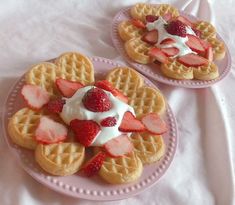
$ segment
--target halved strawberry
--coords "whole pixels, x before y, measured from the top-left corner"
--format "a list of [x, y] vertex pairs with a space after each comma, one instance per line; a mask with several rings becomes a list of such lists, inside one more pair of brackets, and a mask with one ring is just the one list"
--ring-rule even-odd
[[60, 142], [66, 139], [68, 132], [68, 130], [63, 124], [56, 122], [48, 117], [44, 116], [42, 118], [41, 116], [38, 126], [35, 131], [35, 139], [41, 143], [49, 144], [56, 143]]
[[24, 85], [21, 91], [21, 93], [28, 106], [33, 109], [35, 109], [37, 110], [41, 108], [50, 101], [50, 97], [49, 93], [40, 87], [35, 85], [30, 85], [26, 84], [28, 85]]
[[209, 46], [206, 50], [205, 56], [209, 61], [213, 61], [213, 50], [211, 46]]
[[161, 50], [168, 56], [166, 57], [171, 57], [177, 55], [179, 53], [179, 49], [175, 47], [171, 47], [167, 48], [161, 48]]
[[163, 40], [159, 43], [162, 45], [167, 45], [172, 44], [177, 42], [173, 39], [171, 38], [167, 38]]
[[47, 105], [46, 106], [47, 110], [52, 113], [60, 113], [62, 111], [63, 107], [66, 102], [64, 99], [54, 99], [50, 101], [49, 101]]
[[131, 150], [132, 152], [134, 147], [132, 143], [127, 135], [121, 135], [117, 137], [110, 140], [104, 144], [104, 148], [107, 153], [112, 157], [120, 157], [125, 155], [131, 152]]
[[85, 174], [89, 177], [93, 176], [93, 175], [97, 174], [103, 164], [104, 161], [106, 157], [106, 154], [105, 153], [100, 151], [85, 164], [82, 169]]
[[75, 119], [70, 122], [70, 126], [74, 133], [75, 138], [77, 139], [79, 143], [80, 143], [86, 147], [90, 146], [97, 135], [100, 131], [100, 127], [95, 121], [91, 120], [81, 120]]
[[187, 18], [182, 16], [178, 16], [176, 19], [180, 21], [186, 25], [192, 27], [193, 27], [193, 23], [188, 19]]
[[73, 96], [76, 91], [81, 88], [85, 86], [84, 85], [78, 82], [67, 80], [60, 78], [56, 79], [56, 83], [55, 81], [57, 87], [61, 93], [64, 97], [68, 97], [68, 98]]
[[131, 23], [135, 26], [139, 28], [145, 29], [144, 28], [146, 27], [144, 23], [141, 21], [137, 19], [131, 19]]
[[110, 92], [116, 97], [120, 100], [126, 103], [128, 102], [128, 100], [127, 96], [126, 96], [120, 91], [114, 87], [113, 86], [109, 81], [105, 80], [100, 80], [102, 81], [97, 81], [95, 84], [96, 87], [103, 89]]
[[158, 114], [154, 113], [150, 113], [146, 115], [141, 118], [141, 120], [144, 125], [149, 132], [155, 134], [162, 134], [166, 132], [167, 131], [167, 127], [166, 123], [162, 120]]
[[145, 128], [143, 124], [137, 119], [135, 117], [131, 112], [127, 111], [124, 115], [120, 126], [119, 125], [119, 130], [123, 132], [140, 132], [145, 131]]
[[182, 56], [178, 58], [178, 62], [182, 63], [184, 65], [189, 67], [191, 66], [195, 67], [208, 64], [208, 60], [198, 55], [194, 54], [190, 53], [192, 54], [189, 54]]
[[159, 16], [151, 15], [146, 15], [145, 20], [146, 18], [146, 22], [150, 22], [150, 23], [155, 21], [158, 20]]
[[154, 47], [150, 49], [148, 55], [154, 59], [162, 63], [166, 63], [168, 61], [168, 57], [166, 55], [163, 51], [160, 51], [162, 50], [156, 47]]
[[171, 13], [167, 13], [163, 15], [162, 18], [167, 22], [171, 20], [172, 18], [172, 14]]
[[206, 51], [205, 50], [201, 43], [200, 37], [199, 39], [197, 36], [196, 36], [189, 34], [187, 34], [188, 40], [186, 43], [187, 46], [193, 51], [198, 53], [202, 53]]
[[158, 31], [156, 30], [152, 30], [150, 31], [149, 31], [142, 36], [141, 41], [142, 39], [145, 43], [146, 42], [150, 44], [154, 44], [157, 43], [158, 39]]

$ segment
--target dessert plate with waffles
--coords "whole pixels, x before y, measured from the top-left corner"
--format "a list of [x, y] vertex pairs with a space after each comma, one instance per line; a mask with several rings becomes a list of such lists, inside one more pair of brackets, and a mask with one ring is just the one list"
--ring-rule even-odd
[[61, 55], [54, 60], [33, 65], [16, 83], [12, 88], [6, 101], [3, 119], [6, 139], [10, 149], [27, 172], [34, 178], [43, 184], [59, 192], [70, 196], [94, 200], [117, 200], [127, 198], [140, 192], [157, 182], [169, 167], [173, 159], [177, 145], [177, 127], [175, 118], [161, 91], [149, 80], [133, 69], [104, 58], [96, 57], [89, 58], [77, 52], [69, 52]]
[[223, 79], [229, 72], [231, 64], [231, 57], [225, 43], [216, 31], [215, 27], [211, 23], [200, 20], [193, 16], [177, 10], [176, 8], [168, 4], [151, 4], [139, 3], [135, 5], [121, 10], [113, 19], [111, 35], [115, 47], [125, 59], [128, 63], [140, 72], [152, 79], [171, 85], [192, 88], [200, 88], [207, 87]]

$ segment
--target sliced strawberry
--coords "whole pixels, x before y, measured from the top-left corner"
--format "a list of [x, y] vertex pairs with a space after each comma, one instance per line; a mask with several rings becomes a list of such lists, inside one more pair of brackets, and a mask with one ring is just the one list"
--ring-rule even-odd
[[108, 117], [104, 119], [100, 122], [100, 124], [101, 126], [106, 127], [111, 127], [116, 125], [117, 121], [115, 117]]
[[149, 31], [142, 36], [141, 41], [142, 39], [145, 43], [146, 42], [150, 44], [154, 44], [157, 43], [158, 39], [158, 31], [156, 30], [152, 30], [150, 31]]
[[179, 49], [175, 47], [171, 47], [167, 48], [161, 48], [161, 50], [165, 53], [167, 57], [171, 57], [177, 55], [179, 53]]
[[192, 54], [189, 54], [182, 56], [178, 58], [178, 62], [182, 63], [184, 65], [189, 67], [190, 66], [196, 67], [199, 66], [208, 64], [208, 60], [198, 55], [194, 54], [190, 53]]
[[42, 143], [49, 144], [60, 142], [66, 139], [68, 132], [67, 128], [64, 125], [57, 122], [45, 116], [43, 116], [42, 118], [41, 116], [38, 126], [35, 131], [35, 136], [36, 140]]
[[196, 36], [200, 38], [202, 33], [201, 32], [200, 30], [193, 28], [192, 29], [196, 35]]
[[121, 135], [117, 137], [110, 140], [104, 144], [104, 148], [107, 153], [112, 157], [120, 157], [125, 155], [133, 151], [133, 147], [134, 148], [132, 143], [129, 139], [127, 135]]
[[200, 38], [199, 38], [196, 36], [189, 34], [187, 34], [188, 40], [186, 43], [187, 46], [193, 51], [199, 53], [204, 53], [205, 51], [205, 50], [202, 45], [201, 42]]
[[97, 174], [103, 164], [104, 161], [106, 157], [106, 154], [100, 151], [85, 164], [82, 169], [85, 174], [89, 177], [93, 176], [93, 175]]
[[162, 134], [166, 132], [167, 131], [167, 127], [166, 123], [162, 120], [158, 114], [154, 113], [150, 113], [148, 114], [144, 116], [143, 116], [141, 120], [144, 125], [149, 132], [155, 134]]
[[135, 117], [131, 112], [127, 111], [124, 115], [120, 126], [119, 125], [119, 130], [123, 132], [140, 132], [145, 131], [145, 128], [143, 124], [137, 119]]
[[182, 22], [183, 23], [188, 26], [193, 27], [193, 23], [188, 19], [187, 18], [182, 16], [178, 16], [177, 19], [178, 20]]
[[56, 79], [56, 85], [59, 90], [64, 97], [68, 97], [68, 98], [73, 96], [76, 91], [81, 88], [85, 86], [84, 85], [78, 82], [66, 80], [61, 78], [57, 78], [59, 79]]
[[163, 15], [162, 18], [167, 22], [171, 20], [172, 18], [172, 14], [171, 13], [167, 13]]
[[66, 102], [64, 99], [55, 99], [50, 101], [49, 101], [47, 105], [46, 106], [47, 110], [52, 113], [60, 113], [62, 111], [63, 107]]
[[150, 23], [155, 21], [158, 20], [159, 16], [151, 15], [146, 15], [145, 20], [146, 18], [146, 22], [150, 22]]
[[144, 28], [146, 27], [144, 23], [141, 21], [137, 19], [131, 19], [131, 23], [135, 26], [139, 28], [145, 29]]
[[103, 81], [97, 81], [95, 84], [96, 87], [103, 89], [112, 93], [113, 95], [114, 96], [118, 98], [120, 100], [126, 103], [128, 102], [128, 100], [127, 96], [124, 95], [124, 94], [114, 87], [113, 86], [110, 82], [106, 80], [101, 80]]
[[50, 97], [49, 93], [40, 87], [35, 85], [24, 85], [21, 91], [21, 93], [28, 106], [33, 109], [35, 109], [37, 110], [41, 108], [50, 101]]
[[213, 50], [211, 46], [209, 46], [206, 50], [205, 56], [209, 61], [213, 61]]
[[160, 42], [161, 45], [167, 45], [172, 44], [177, 42], [175, 40], [170, 38], [167, 38]]
[[200, 42], [204, 49], [207, 50], [210, 46], [211, 48], [211, 45], [208, 41], [200, 39]]
[[148, 55], [154, 59], [155, 59], [160, 62], [162, 63], [166, 63], [168, 60], [168, 58], [165, 53], [158, 48], [156, 47], [154, 47], [150, 49]]
[[86, 147], [90, 146], [97, 135], [100, 131], [100, 127], [95, 121], [91, 120], [81, 120], [75, 119], [70, 122], [70, 126], [74, 133], [75, 137], [78, 141], [80, 143]]

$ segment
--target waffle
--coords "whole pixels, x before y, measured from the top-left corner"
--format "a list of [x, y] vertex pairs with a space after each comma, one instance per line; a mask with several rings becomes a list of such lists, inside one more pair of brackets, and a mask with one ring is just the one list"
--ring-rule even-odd
[[39, 144], [36, 149], [35, 152], [35, 158], [38, 164], [47, 172], [54, 175], [64, 176], [73, 174], [79, 170], [84, 160], [85, 153], [85, 149], [84, 146], [83, 146], [78, 143], [56, 143], [58, 144], [53, 144], [47, 145]]
[[80, 82], [86, 85], [94, 81], [94, 72], [92, 64], [88, 58], [78, 53], [74, 53], [70, 52], [72, 53], [67, 53], [63, 54], [58, 58], [56, 59], [55, 64], [46, 62], [38, 64], [33, 66], [26, 75], [26, 83], [40, 86], [50, 93], [53, 97], [59, 95], [59, 93], [55, 85], [55, 80], [58, 78], [62, 78], [67, 80], [76, 81]]
[[99, 174], [103, 179], [112, 184], [119, 184], [132, 182], [136, 180], [141, 176], [143, 168], [141, 160], [137, 156], [134, 152], [133, 152], [128, 155], [124, 157], [113, 158], [107, 157], [102, 166], [99, 172]]
[[206, 40], [212, 45], [213, 51], [213, 58], [216, 60], [220, 60], [224, 58], [225, 54], [225, 47], [224, 43], [216, 38], [210, 38]]
[[147, 15], [151, 15], [162, 16], [168, 13], [171, 13], [173, 17], [175, 17], [179, 16], [179, 13], [177, 9], [172, 6], [168, 4], [153, 5], [149, 4], [141, 3], [139, 3], [137, 4], [131, 8], [130, 13], [133, 18], [138, 19], [144, 21], [145, 21], [145, 16]]
[[195, 29], [199, 30], [201, 33], [201, 38], [206, 40], [207, 39], [212, 38], [216, 38], [216, 30], [214, 26], [210, 23], [205, 21], [199, 21], [194, 24]]
[[219, 76], [218, 67], [212, 62], [208, 62], [208, 65], [202, 66], [196, 67], [198, 68], [193, 68], [193, 74], [195, 79], [202, 80], [211, 80], [217, 78]]
[[157, 161], [161, 159], [165, 152], [165, 146], [163, 138], [161, 135], [153, 135], [146, 133], [133, 133], [130, 138], [134, 146], [134, 151], [136, 154], [141, 160], [143, 164], [149, 164]]
[[152, 46], [150, 44], [146, 43], [139, 38], [133, 38], [125, 42], [125, 49], [127, 54], [130, 58], [136, 62], [143, 64], [147, 64], [151, 62], [151, 60], [148, 54], [149, 51]]

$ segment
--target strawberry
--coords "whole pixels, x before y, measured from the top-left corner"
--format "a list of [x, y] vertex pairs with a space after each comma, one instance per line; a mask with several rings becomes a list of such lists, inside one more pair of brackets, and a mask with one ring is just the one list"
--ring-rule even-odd
[[162, 50], [156, 47], [154, 47], [150, 49], [148, 55], [154, 59], [155, 59], [160, 62], [162, 63], [166, 63], [168, 61], [168, 57], [166, 55], [163, 51], [160, 51]]
[[49, 101], [47, 105], [46, 106], [47, 110], [52, 113], [60, 113], [62, 111], [63, 107], [66, 102], [64, 99], [55, 99], [50, 101]]
[[208, 59], [209, 61], [213, 61], [213, 50], [211, 46], [210, 46], [206, 49], [205, 58]]
[[205, 50], [202, 45], [201, 42], [201, 40], [196, 36], [189, 34], [186, 36], [188, 37], [188, 41], [186, 43], [187, 46], [193, 51], [197, 53], [204, 53], [205, 51]]
[[100, 127], [95, 121], [91, 120], [81, 120], [75, 119], [70, 122], [70, 126], [74, 133], [75, 137], [78, 141], [80, 143], [86, 147], [90, 146], [93, 141], [97, 135], [100, 131]]
[[196, 36], [200, 38], [202, 34], [200, 30], [193, 28], [192, 29], [196, 35]]
[[154, 15], [146, 15], [145, 19], [147, 20], [145, 21], [149, 23], [150, 21], [150, 23], [155, 21], [158, 20], [159, 17]]
[[95, 87], [94, 87], [87, 91], [83, 97], [82, 101], [84, 106], [89, 110], [95, 112], [104, 112], [110, 110], [112, 105], [110, 100], [107, 94], [102, 89]]
[[167, 127], [166, 123], [162, 120], [158, 114], [154, 113], [150, 113], [146, 115], [141, 118], [141, 122], [143, 123], [147, 130], [148, 131], [153, 134], [162, 134], [166, 132], [167, 131]]
[[171, 57], [177, 55], [179, 53], [179, 49], [175, 47], [171, 47], [167, 48], [161, 48], [161, 50], [165, 53], [167, 57]]
[[144, 23], [141, 21], [137, 19], [131, 19], [132, 26], [133, 25], [137, 27], [137, 28], [141, 28], [144, 29], [146, 27]]
[[24, 85], [21, 91], [21, 93], [28, 106], [33, 109], [37, 110], [41, 108], [50, 101], [50, 97], [49, 93], [40, 87], [35, 85]]
[[104, 119], [100, 122], [100, 124], [101, 126], [106, 127], [111, 127], [116, 125], [117, 121], [115, 117], [108, 117]]
[[127, 135], [121, 135], [117, 137], [110, 140], [104, 144], [104, 148], [107, 153], [112, 157], [120, 157], [125, 155], [131, 152], [134, 148], [133, 144], [132, 143]]
[[162, 18], [167, 22], [171, 20], [172, 18], [172, 14], [171, 13], [167, 13], [163, 15]]
[[182, 56], [178, 58], [178, 62], [182, 63], [184, 65], [189, 67], [191, 66], [195, 67], [208, 64], [208, 60], [198, 55], [194, 54], [190, 53], [192, 54], [189, 54]]
[[135, 117], [131, 112], [127, 111], [124, 115], [120, 126], [119, 125], [119, 130], [123, 132], [140, 132], [145, 131], [145, 128], [143, 124], [137, 119]]
[[178, 20], [173, 20], [175, 21], [172, 21], [168, 24], [167, 24], [165, 28], [168, 33], [174, 35], [176, 35], [182, 37], [186, 37], [186, 28], [185, 24]]
[[162, 45], [167, 45], [172, 44], [177, 42], [175, 40], [170, 38], [167, 38], [163, 40], [159, 43]]
[[100, 151], [85, 164], [82, 169], [86, 176], [90, 177], [96, 174], [97, 174], [101, 167], [106, 157], [106, 154]]
[[152, 30], [150, 31], [149, 31], [142, 36], [141, 41], [142, 39], [145, 43], [146, 42], [150, 44], [154, 44], [157, 43], [158, 39], [158, 31], [156, 30]]
[[60, 142], [66, 139], [68, 132], [67, 128], [64, 125], [57, 122], [45, 116], [43, 116], [42, 118], [41, 116], [38, 126], [35, 131], [35, 139], [41, 143], [49, 144], [56, 143]]
[[188, 26], [193, 27], [193, 23], [188, 19], [187, 18], [182, 16], [178, 16], [176, 19]]
[[57, 87], [61, 93], [64, 97], [68, 97], [68, 98], [73, 96], [76, 91], [81, 88], [85, 86], [84, 85], [78, 82], [66, 80], [61, 78], [56, 79], [56, 83], [55, 81]]
[[200, 39], [200, 42], [204, 49], [207, 50], [210, 46], [211, 48], [211, 45], [208, 41]]
[[128, 102], [128, 100], [127, 96], [124, 95], [124, 94], [114, 87], [113, 86], [110, 82], [106, 80], [101, 80], [103, 81], [97, 81], [95, 84], [96, 87], [103, 89], [112, 93], [113, 95], [114, 96], [118, 98], [120, 100], [126, 103]]

